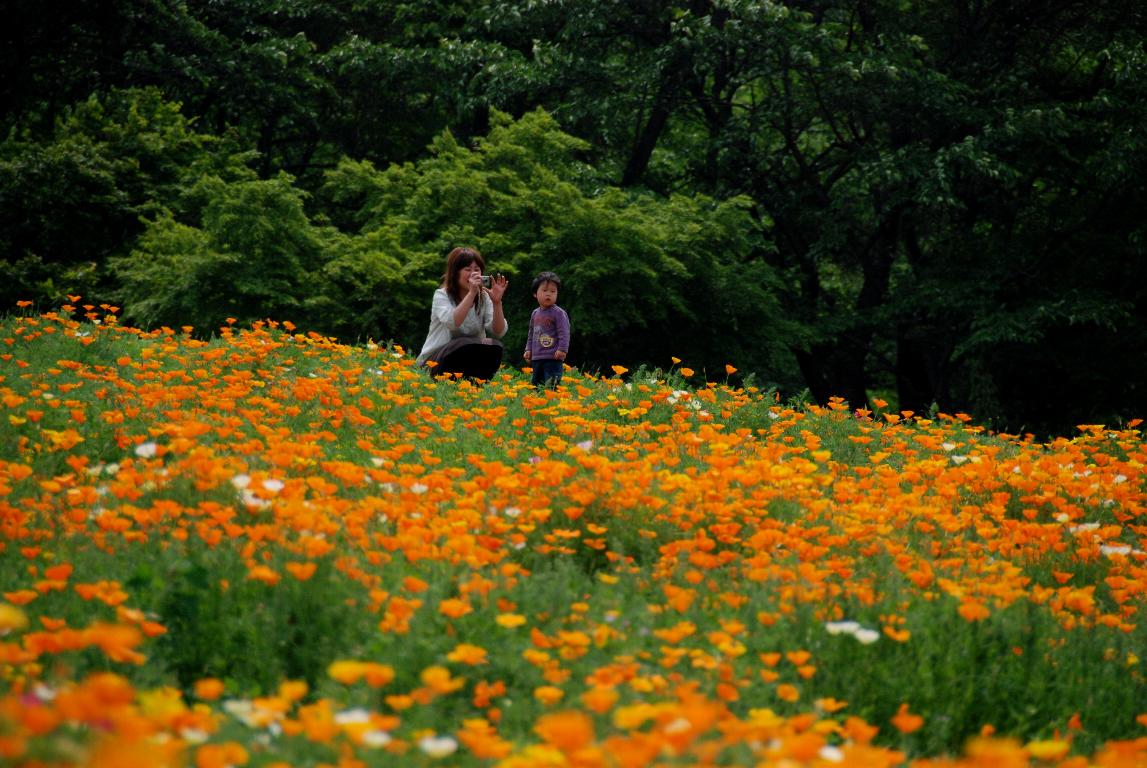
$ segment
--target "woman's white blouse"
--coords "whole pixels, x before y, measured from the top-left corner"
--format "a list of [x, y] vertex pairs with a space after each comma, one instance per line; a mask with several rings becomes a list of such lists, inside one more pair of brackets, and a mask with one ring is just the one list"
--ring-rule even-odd
[[486, 337], [502, 338], [508, 328], [508, 322], [500, 334], [494, 334], [493, 329], [493, 305], [488, 296], [483, 298], [481, 316], [472, 311], [468, 312], [465, 319], [460, 327], [455, 328], [453, 315], [457, 305], [451, 299], [445, 289], [440, 287], [434, 292], [428, 334], [417, 360], [418, 365], [423, 362], [438, 349], [454, 338], [465, 336], [478, 338], [484, 329]]

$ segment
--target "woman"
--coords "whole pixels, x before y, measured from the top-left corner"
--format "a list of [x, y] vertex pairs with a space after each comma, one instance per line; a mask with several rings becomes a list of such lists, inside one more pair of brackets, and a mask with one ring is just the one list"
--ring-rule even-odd
[[475, 248], [458, 247], [448, 254], [443, 282], [434, 293], [428, 334], [417, 360], [420, 365], [427, 365], [435, 375], [454, 373], [467, 377], [489, 380], [500, 366], [503, 349], [499, 339], [505, 335], [507, 327], [501, 302], [509, 282], [503, 275], [483, 281], [484, 259]]

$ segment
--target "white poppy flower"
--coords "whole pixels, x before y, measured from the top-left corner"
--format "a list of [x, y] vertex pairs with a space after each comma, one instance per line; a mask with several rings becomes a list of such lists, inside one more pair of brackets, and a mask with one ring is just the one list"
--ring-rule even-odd
[[428, 756], [434, 758], [440, 758], [448, 756], [454, 753], [458, 749], [458, 744], [456, 740], [449, 736], [426, 736], [418, 741], [419, 748]]

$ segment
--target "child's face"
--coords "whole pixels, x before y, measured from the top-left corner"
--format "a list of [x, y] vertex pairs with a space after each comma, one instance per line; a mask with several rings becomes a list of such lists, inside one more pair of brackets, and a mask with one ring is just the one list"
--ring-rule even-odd
[[558, 293], [558, 288], [556, 284], [552, 282], [543, 282], [538, 288], [535, 294], [539, 306], [544, 308], [556, 305]]

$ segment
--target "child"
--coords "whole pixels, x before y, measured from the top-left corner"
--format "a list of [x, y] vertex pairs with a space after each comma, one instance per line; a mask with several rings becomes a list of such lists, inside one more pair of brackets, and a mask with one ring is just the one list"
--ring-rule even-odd
[[570, 326], [567, 313], [557, 305], [557, 296], [562, 282], [554, 272], [544, 271], [535, 278], [532, 284], [532, 290], [539, 306], [532, 312], [528, 328], [524, 358], [531, 363], [533, 371], [532, 382], [535, 386], [548, 386], [556, 388], [560, 384], [570, 339]]

